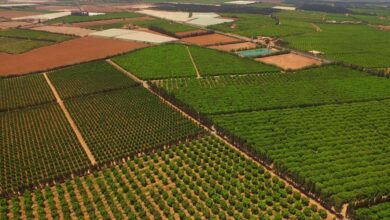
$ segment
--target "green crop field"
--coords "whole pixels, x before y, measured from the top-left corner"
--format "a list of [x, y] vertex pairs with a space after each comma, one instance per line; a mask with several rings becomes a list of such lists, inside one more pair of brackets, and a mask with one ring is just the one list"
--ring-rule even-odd
[[166, 106], [155, 96], [151, 94], [146, 90], [140, 87], [126, 89], [120, 90], [68, 100], [65, 104], [74, 120], [79, 128], [93, 154], [98, 162], [108, 162], [114, 159], [123, 158], [133, 153], [170, 143], [199, 133], [200, 129], [182, 116]]
[[167, 219], [172, 218], [185, 220], [187, 215], [197, 219], [308, 219], [326, 219], [328, 212], [309, 202], [308, 198], [295, 191], [283, 181], [267, 172], [261, 166], [246, 158], [228, 146], [212, 137], [208, 136], [148, 155], [133, 158], [125, 163], [79, 178], [51, 187], [24, 192], [23, 196], [0, 200], [0, 215], [1, 219], [28, 217], [26, 218], [47, 218], [46, 209], [54, 219], [63, 217], [67, 219], [74, 217], [96, 219]]
[[285, 39], [289, 44], [290, 47], [305, 51], [316, 50], [324, 52], [326, 58], [338, 61], [342, 61], [360, 66], [381, 68], [382, 67], [390, 67], [390, 60], [382, 58], [390, 56], [390, 50], [388, 46], [390, 43], [390, 32], [386, 31], [382, 31], [366, 25], [353, 25], [331, 24], [321, 24], [317, 25], [322, 29], [322, 32], [309, 33], [297, 36], [286, 37]]
[[49, 182], [51, 179], [60, 177], [83, 169], [90, 165], [88, 158], [76, 138], [59, 106], [54, 104], [46, 105], [29, 109], [0, 113], [0, 128], [1, 132], [0, 137], [0, 194], [17, 192], [25, 187], [42, 183]]
[[176, 44], [166, 44], [164, 45], [151, 47], [139, 50], [128, 54], [113, 58], [112, 60], [130, 72], [136, 75], [142, 79], [156, 79], [178, 77], [182, 77], [191, 76], [196, 77], [196, 73], [186, 48], [184, 45]]
[[110, 12], [112, 13], [107, 13], [102, 15], [86, 16], [81, 16], [71, 15], [64, 17], [57, 18], [49, 21], [48, 23], [50, 24], [61, 23], [73, 23], [80, 22], [93, 21], [104, 20], [113, 19], [128, 18], [139, 17], [143, 15], [137, 13], [131, 12]]
[[279, 70], [277, 68], [272, 66], [261, 63], [248, 58], [242, 58], [232, 54], [201, 47], [194, 46], [189, 48], [193, 58], [202, 76], [217, 75], [229, 75], [244, 74], [257, 73], [272, 72], [276, 72]]
[[96, 61], [88, 63], [72, 66], [67, 68], [55, 71], [48, 74], [49, 78], [55, 87], [59, 94], [63, 99], [91, 94], [101, 92], [120, 89], [138, 85], [137, 83], [117, 70], [111, 65], [104, 61]]
[[43, 75], [39, 74], [34, 74], [36, 75], [31, 75], [14, 78], [8, 78], [0, 79], [0, 111], [2, 111], [19, 108], [37, 105], [54, 101], [55, 99]]
[[360, 208], [353, 211], [353, 213], [351, 213], [351, 217], [354, 219], [359, 220], [364, 220], [366, 219], [375, 220], [390, 219], [390, 202], [385, 202], [377, 205], [372, 206], [368, 208]]
[[252, 149], [282, 173], [291, 177], [297, 182], [304, 185], [305, 189], [312, 191], [325, 202], [340, 209], [343, 203], [356, 200], [379, 197], [388, 193], [390, 189], [390, 153], [387, 149], [390, 137], [386, 132], [390, 129], [388, 121], [390, 114], [390, 100], [335, 105], [325, 105], [317, 107], [299, 108], [242, 113], [214, 116], [213, 120], [225, 130], [248, 141]]
[[14, 54], [21, 53], [40, 47], [49, 45], [55, 43], [64, 41], [72, 38], [73, 37], [63, 35], [50, 33], [46, 32], [22, 29], [9, 29], [5, 30], [0, 30], [0, 52], [2, 52]]
[[179, 32], [191, 31], [197, 29], [193, 27], [188, 25], [176, 23], [175, 22], [161, 19], [152, 19], [154, 20], [135, 21], [134, 24], [142, 27], [151, 28], [158, 28], [168, 33], [172, 33], [173, 34]]
[[206, 114], [212, 114], [280, 108], [318, 105], [323, 104], [371, 100], [390, 98], [390, 80], [342, 67], [330, 65], [323, 67], [310, 69], [293, 73], [278, 73], [238, 76], [210, 77], [199, 79], [177, 79], [161, 80], [153, 82], [159, 87], [164, 88], [169, 94], [174, 96], [181, 101], [193, 107], [199, 112]]

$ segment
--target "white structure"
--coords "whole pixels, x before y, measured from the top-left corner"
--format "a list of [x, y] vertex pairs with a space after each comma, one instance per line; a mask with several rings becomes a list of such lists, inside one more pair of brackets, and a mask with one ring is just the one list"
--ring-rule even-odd
[[157, 44], [162, 43], [176, 41], [177, 39], [175, 38], [161, 35], [142, 31], [137, 30], [115, 29], [107, 29], [109, 30], [100, 31], [90, 34], [90, 36], [94, 36], [101, 37], [118, 39], [125, 40], [137, 41], [151, 43]]
[[225, 2], [225, 4], [231, 4], [242, 5], [246, 5], [256, 3], [256, 1], [249, 1], [243, 0], [239, 0], [237, 1], [233, 1]]
[[281, 6], [276, 6], [272, 7], [273, 9], [286, 10], [292, 11], [296, 10], [296, 7]]
[[141, 10], [139, 12], [147, 15], [160, 18], [174, 21], [179, 22], [183, 22], [187, 23], [201, 26], [205, 26], [219, 24], [227, 22], [232, 22], [235, 20], [231, 19], [222, 18], [216, 13], [200, 13], [194, 12], [196, 13], [182, 12], [161, 11], [157, 10]]

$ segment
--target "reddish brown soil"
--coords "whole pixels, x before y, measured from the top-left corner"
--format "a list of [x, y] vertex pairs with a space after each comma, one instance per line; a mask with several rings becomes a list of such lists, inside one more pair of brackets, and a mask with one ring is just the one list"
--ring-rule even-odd
[[113, 24], [121, 22], [130, 22], [148, 20], [152, 20], [153, 18], [151, 17], [146, 16], [142, 17], [131, 18], [121, 19], [111, 19], [107, 20], [91, 21], [85, 22], [73, 23], [72, 26], [79, 27], [88, 27], [92, 26], [99, 25]]
[[254, 43], [248, 42], [244, 42], [240, 43], [230, 44], [220, 45], [212, 46], [208, 47], [214, 49], [228, 52], [233, 51], [235, 51], [245, 49], [252, 49], [257, 47], [258, 46]]
[[29, 16], [34, 15], [41, 14], [43, 13], [33, 12], [22, 11], [10, 10], [0, 10], [0, 17], [6, 18], [9, 19], [18, 17]]
[[217, 34], [213, 33], [215, 34], [210, 34], [192, 37], [191, 37], [180, 39], [184, 42], [198, 45], [203, 46], [208, 46], [224, 44], [241, 42], [242, 40], [235, 38], [219, 34]]
[[28, 25], [30, 25], [30, 23], [18, 21], [7, 21], [3, 22], [0, 22], [0, 29], [4, 29], [13, 28], [20, 27]]
[[200, 29], [196, 30], [190, 31], [180, 32], [175, 33], [176, 36], [180, 38], [183, 38], [193, 36], [205, 34], [209, 33], [208, 32], [208, 31]]
[[[57, 26], [53, 26], [47, 25], [49, 26], [40, 26], [32, 28], [30, 29], [36, 30], [49, 32], [54, 33], [64, 34], [67, 35], [78, 36], [82, 37], [86, 36], [91, 33], [95, 32], [96, 31], [87, 29], [83, 28], [77, 27]], [[1, 22], [0, 24], [1, 26]]]
[[271, 56], [255, 59], [259, 61], [266, 63], [275, 65], [285, 70], [290, 69], [294, 70], [303, 68], [308, 66], [315, 65], [319, 65], [322, 63], [318, 60], [303, 56], [293, 53], [287, 53], [289, 54], [286, 54]]
[[379, 25], [376, 27], [382, 30], [390, 30], [390, 25]]
[[41, 72], [60, 67], [99, 59], [103, 59], [114, 55], [126, 52], [147, 46], [147, 44], [136, 42], [124, 41], [109, 39], [89, 37], [84, 37], [44, 47], [38, 48], [22, 54], [14, 55], [0, 53], [0, 76], [19, 75], [35, 72]]

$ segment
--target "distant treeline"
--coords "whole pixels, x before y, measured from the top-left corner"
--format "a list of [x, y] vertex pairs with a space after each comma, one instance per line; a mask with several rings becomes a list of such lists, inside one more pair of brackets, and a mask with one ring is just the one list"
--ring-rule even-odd
[[340, 6], [334, 6], [323, 4], [303, 4], [298, 7], [298, 8], [302, 10], [313, 11], [323, 12], [334, 13], [351, 13], [353, 12], [344, 7]]
[[209, 5], [193, 4], [161, 3], [152, 8], [154, 8], [155, 9], [173, 11], [198, 12], [208, 12], [231, 13], [242, 13], [261, 14], [268, 15], [278, 11], [278, 10], [270, 8], [258, 8], [246, 6], [226, 5]]

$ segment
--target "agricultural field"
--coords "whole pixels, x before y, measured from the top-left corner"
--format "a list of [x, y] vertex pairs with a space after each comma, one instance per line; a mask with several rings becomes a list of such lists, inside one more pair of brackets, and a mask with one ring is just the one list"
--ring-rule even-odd
[[246, 141], [253, 151], [280, 172], [292, 178], [324, 201], [340, 210], [342, 205], [347, 202], [384, 196], [390, 191], [390, 172], [389, 159], [390, 153], [387, 149], [390, 138], [386, 132], [389, 128], [390, 108], [390, 100], [386, 100], [334, 105], [324, 105], [316, 107], [297, 108], [252, 112], [213, 116], [213, 120], [224, 130]]
[[389, 219], [390, 217], [390, 202], [386, 202], [376, 205], [372, 206], [368, 208], [359, 208], [353, 211], [350, 216], [354, 219], [359, 220], [363, 220], [367, 219], [374, 220]]
[[4, 111], [43, 104], [45, 103], [54, 102], [55, 98], [50, 89], [44, 78], [42, 74], [35, 74], [37, 75], [32, 75], [15, 78], [0, 78], [0, 111]]
[[109, 162], [116, 159], [120, 159], [142, 151], [151, 149], [194, 136], [198, 135], [202, 131], [198, 127], [178, 113], [166, 106], [155, 96], [143, 88], [139, 87], [125, 89], [67, 100], [65, 104], [78, 127], [92, 153], [96, 159], [98, 163]]
[[16, 54], [21, 53], [37, 48], [49, 45], [71, 39], [71, 37], [62, 35], [49, 33], [40, 31], [29, 30], [19, 29], [8, 29], [4, 30], [0, 30], [0, 52], [3, 52], [12, 54]]
[[162, 88], [171, 96], [175, 97], [182, 102], [190, 106], [200, 113], [209, 114], [231, 113], [236, 112], [295, 107], [302, 107], [335, 103], [340, 103], [373, 100], [378, 100], [390, 98], [390, 81], [386, 78], [369, 75], [365, 73], [334, 65], [291, 73], [276, 73], [256, 74], [241, 76], [231, 76], [209, 77], [198, 79], [178, 79], [158, 80], [153, 82], [157, 87]]
[[389, 59], [383, 59], [383, 57], [388, 57], [390, 54], [390, 50], [388, 46], [390, 43], [390, 32], [378, 30], [377, 28], [364, 25], [336, 24], [317, 24], [323, 31], [310, 33], [297, 36], [291, 36], [284, 38], [288, 43], [289, 47], [305, 51], [315, 50], [320, 51], [325, 53], [324, 57], [335, 60], [366, 67], [378, 68], [389, 67], [390, 63]]
[[133, 18], [142, 16], [143, 15], [132, 12], [113, 12], [111, 13], [107, 13], [102, 15], [86, 16], [79, 16], [71, 15], [64, 17], [57, 18], [49, 21], [48, 24], [64, 23], [68, 24], [69, 23], [75, 23], [80, 22], [95, 21], [112, 19], [129, 18]]
[[66, 99], [81, 96], [93, 94], [101, 92], [121, 89], [139, 85], [137, 83], [117, 70], [105, 61], [96, 61], [73, 66], [52, 72], [48, 74], [49, 78], [55, 87], [62, 99]]
[[77, 172], [91, 165], [87, 157], [66, 120], [59, 106], [55, 104], [48, 104], [37, 107], [8, 112], [4, 112], [0, 113], [0, 130], [2, 131], [0, 135], [0, 168], [1, 172], [0, 179], [0, 194], [9, 193], [14, 193], [27, 187], [43, 183], [50, 182], [54, 179], [60, 178], [71, 173]]
[[163, 33], [168, 33], [171, 35], [173, 35], [178, 32], [184, 32], [196, 30], [197, 29], [193, 27], [188, 25], [177, 23], [171, 21], [160, 19], [149, 19], [151, 20], [136, 21], [132, 23], [138, 26], [148, 28], [154, 30], [159, 30]]
[[196, 77], [196, 72], [191, 60], [187, 49], [185, 46], [178, 44], [165, 44], [167, 45], [156, 46], [147, 48], [117, 57], [111, 59], [125, 69], [142, 79], [159, 79], [164, 78], [187, 77]]
[[26, 192], [22, 196], [0, 200], [0, 215], [1, 219], [16, 218], [63, 218], [68, 219], [74, 217], [96, 219], [120, 219], [128, 217], [132, 219], [185, 219], [189, 217], [196, 219], [250, 219], [325, 219], [329, 216], [326, 211], [314, 204], [306, 197], [296, 191], [282, 180], [271, 174], [262, 167], [244, 156], [222, 142], [211, 136], [207, 136], [166, 149], [152, 154], [135, 157], [128, 161], [107, 169], [82, 177], [77, 177], [62, 184]]
[[194, 46], [189, 48], [193, 58], [202, 76], [221, 75], [230, 75], [247, 74], [256, 73], [275, 72], [280, 71], [275, 67], [257, 62], [253, 60], [246, 58], [242, 58], [235, 55], [224, 52], [214, 50], [206, 48], [198, 47]]

